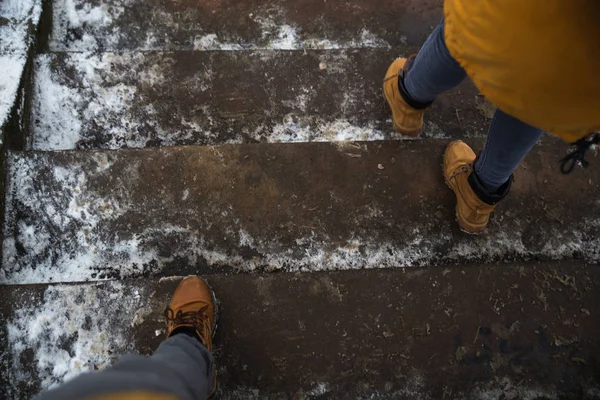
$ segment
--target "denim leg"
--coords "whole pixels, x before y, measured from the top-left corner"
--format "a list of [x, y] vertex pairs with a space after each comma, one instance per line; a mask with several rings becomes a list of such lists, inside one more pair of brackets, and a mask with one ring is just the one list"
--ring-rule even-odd
[[426, 103], [433, 101], [437, 96], [457, 86], [465, 79], [466, 73], [460, 65], [451, 55], [446, 46], [444, 36], [444, 20], [442, 20], [426, 41], [420, 50], [412, 66], [409, 70], [404, 78], [404, 85], [409, 95], [417, 102]]
[[199, 340], [184, 334], [176, 334], [170, 338], [166, 339], [150, 357], [137, 356], [125, 356], [112, 366], [97, 372], [86, 373], [56, 388], [38, 395], [34, 400], [56, 400], [94, 398], [106, 395], [137, 391], [172, 395], [181, 400], [202, 400], [206, 399], [211, 379], [213, 358], [209, 351]]
[[478, 158], [474, 167], [481, 182], [490, 192], [494, 193], [509, 180], [511, 175], [516, 169], [523, 159], [538, 141], [543, 134], [543, 130], [531, 126], [509, 115], [498, 109], [495, 114], [491, 123], [484, 148]]

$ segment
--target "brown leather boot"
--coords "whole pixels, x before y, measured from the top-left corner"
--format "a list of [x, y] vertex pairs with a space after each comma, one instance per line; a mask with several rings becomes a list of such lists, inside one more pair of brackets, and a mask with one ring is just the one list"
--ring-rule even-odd
[[383, 88], [385, 98], [392, 112], [392, 118], [394, 127], [396, 131], [402, 134], [412, 136], [417, 136], [421, 133], [423, 126], [423, 117], [426, 110], [432, 103], [418, 103], [411, 99], [405, 90], [400, 90], [403, 86], [403, 78], [413, 60], [415, 56], [408, 58], [400, 58], [394, 61], [389, 68], [384, 79]]
[[[183, 328], [192, 329], [203, 344], [212, 352], [212, 341], [213, 335], [216, 329], [217, 316], [216, 301], [213, 293], [205, 281], [198, 277], [192, 276], [184, 279], [178, 286], [174, 293], [169, 307], [165, 311], [165, 315], [167, 322], [167, 337], [171, 337], [178, 329]], [[212, 383], [212, 387], [209, 389], [208, 398], [214, 396], [217, 387], [216, 376], [216, 372], [213, 364]]]
[[456, 141], [449, 144], [444, 155], [444, 175], [446, 182], [455, 194], [457, 199], [456, 216], [460, 228], [467, 233], [472, 234], [480, 233], [486, 228], [491, 214], [494, 210], [498, 202], [505, 198], [509, 191], [512, 183], [512, 178], [495, 193], [491, 193], [483, 187], [473, 168], [476, 156], [472, 149], [465, 143], [461, 141]]

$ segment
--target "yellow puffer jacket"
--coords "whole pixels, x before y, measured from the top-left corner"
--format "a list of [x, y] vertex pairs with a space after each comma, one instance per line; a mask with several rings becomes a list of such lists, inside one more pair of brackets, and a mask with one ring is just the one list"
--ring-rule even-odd
[[451, 54], [463, 67], [481, 92], [493, 103], [504, 111], [529, 124], [553, 133], [571, 143], [594, 131], [600, 131], [600, 0], [446, 0], [444, 4], [446, 44]]

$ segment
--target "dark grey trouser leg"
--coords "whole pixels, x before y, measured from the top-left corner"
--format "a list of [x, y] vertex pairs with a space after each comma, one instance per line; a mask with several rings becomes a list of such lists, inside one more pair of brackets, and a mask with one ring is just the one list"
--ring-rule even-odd
[[38, 395], [34, 400], [50, 400], [83, 399], [106, 394], [120, 393], [130, 391], [146, 391], [154, 393], [171, 394], [182, 400], [202, 400], [206, 399], [211, 379], [213, 359], [211, 354], [200, 341], [184, 334], [176, 334], [162, 343], [152, 356], [148, 357], [140, 356], [124, 356], [114, 365], [102, 371], [84, 374], [54, 389]]

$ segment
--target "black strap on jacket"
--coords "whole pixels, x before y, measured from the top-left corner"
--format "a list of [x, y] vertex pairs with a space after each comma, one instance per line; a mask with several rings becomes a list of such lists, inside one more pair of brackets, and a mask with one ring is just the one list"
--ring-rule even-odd
[[593, 133], [581, 139], [572, 144], [577, 147], [564, 158], [560, 160], [561, 166], [561, 172], [564, 174], [570, 174], [574, 169], [577, 164], [578, 164], [585, 168], [589, 167], [589, 162], [584, 159], [587, 152], [592, 146], [600, 143], [600, 133]]

